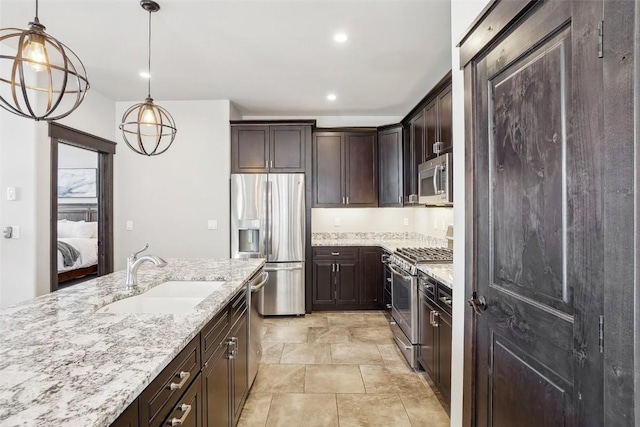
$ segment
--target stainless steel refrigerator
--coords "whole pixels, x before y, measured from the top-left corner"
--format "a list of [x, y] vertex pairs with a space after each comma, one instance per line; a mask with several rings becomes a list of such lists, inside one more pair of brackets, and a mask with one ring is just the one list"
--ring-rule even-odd
[[305, 193], [304, 174], [231, 174], [231, 254], [233, 258], [266, 258], [265, 270], [269, 275], [269, 279], [258, 299], [258, 312], [263, 315], [300, 315], [305, 313], [304, 295], [305, 291], [304, 281], [305, 273]]

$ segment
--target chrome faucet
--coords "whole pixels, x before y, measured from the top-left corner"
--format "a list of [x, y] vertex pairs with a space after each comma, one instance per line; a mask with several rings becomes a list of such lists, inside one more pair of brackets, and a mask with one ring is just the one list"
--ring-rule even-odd
[[132, 289], [138, 284], [137, 275], [138, 269], [143, 262], [151, 262], [158, 267], [164, 267], [168, 264], [165, 260], [157, 256], [152, 255], [148, 255], [138, 258], [138, 255], [149, 248], [148, 242], [143, 249], [135, 252], [127, 257], [126, 284], [127, 289]]

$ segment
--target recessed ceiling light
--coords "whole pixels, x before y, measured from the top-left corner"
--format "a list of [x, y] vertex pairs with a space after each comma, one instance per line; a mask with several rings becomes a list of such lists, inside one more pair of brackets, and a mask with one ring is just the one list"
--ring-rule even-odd
[[144, 71], [139, 73], [139, 76], [146, 79], [150, 79], [151, 77], [151, 76], [148, 72], [144, 72]]
[[335, 101], [337, 98], [338, 97], [334, 94], [328, 94], [327, 96], [327, 100], [331, 101]]
[[343, 33], [337, 33], [334, 37], [334, 41], [339, 42], [337, 43], [342, 43], [346, 42], [348, 38], [347, 34]]

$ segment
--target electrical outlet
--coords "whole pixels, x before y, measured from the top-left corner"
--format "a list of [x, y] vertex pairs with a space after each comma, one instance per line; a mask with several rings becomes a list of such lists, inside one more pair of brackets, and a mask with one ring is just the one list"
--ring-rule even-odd
[[211, 230], [216, 230], [218, 229], [218, 225], [217, 220], [208, 220], [208, 229]]
[[14, 239], [19, 239], [20, 237], [20, 227], [18, 226], [11, 226], [12, 230], [12, 234], [11, 238]]
[[335, 227], [339, 227], [340, 225], [340, 218], [334, 218], [334, 225]]
[[404, 226], [408, 226], [409, 224], [409, 218], [404, 218], [403, 220], [403, 224]]
[[129, 231], [133, 230], [133, 221], [129, 220], [127, 221], [126, 222], [126, 230]]

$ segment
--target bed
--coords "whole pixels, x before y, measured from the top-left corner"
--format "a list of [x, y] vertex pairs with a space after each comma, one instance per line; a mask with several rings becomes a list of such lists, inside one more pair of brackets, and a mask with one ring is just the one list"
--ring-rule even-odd
[[59, 284], [75, 279], [97, 274], [98, 258], [98, 234], [97, 211], [95, 205], [59, 205], [58, 212], [58, 246], [57, 267]]

